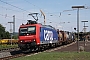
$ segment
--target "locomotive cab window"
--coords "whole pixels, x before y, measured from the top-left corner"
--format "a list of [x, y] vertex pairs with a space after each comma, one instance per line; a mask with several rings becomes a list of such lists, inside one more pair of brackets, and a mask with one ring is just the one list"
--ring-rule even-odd
[[28, 27], [20, 28], [20, 34], [19, 35], [23, 36], [28, 34], [33, 35], [37, 34], [36, 33], [36, 27], [34, 26], [30, 26]]
[[36, 33], [36, 27], [34, 26], [30, 27], [32, 26], [28, 27], [28, 33]]
[[27, 33], [27, 28], [20, 28], [20, 33]]

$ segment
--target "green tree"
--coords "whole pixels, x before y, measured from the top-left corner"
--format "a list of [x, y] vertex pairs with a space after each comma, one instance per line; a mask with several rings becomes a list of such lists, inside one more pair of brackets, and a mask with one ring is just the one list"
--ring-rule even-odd
[[3, 39], [10, 38], [10, 35], [8, 31], [5, 31], [5, 27], [3, 27], [0, 23], [0, 39]]

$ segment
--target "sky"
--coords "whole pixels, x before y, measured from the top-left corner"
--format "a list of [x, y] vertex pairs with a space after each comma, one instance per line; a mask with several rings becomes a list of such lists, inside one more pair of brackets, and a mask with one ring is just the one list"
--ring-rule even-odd
[[[73, 32], [77, 32], [73, 29], [76, 28], [77, 28], [77, 9], [72, 9], [72, 6], [85, 6], [85, 8], [83, 8], [79, 9], [79, 31], [82, 32], [83, 32], [83, 29], [84, 23], [80, 21], [89, 21], [84, 24], [87, 26], [88, 26], [86, 30], [87, 32], [90, 31], [90, 0], [0, 0], [0, 24], [2, 24], [5, 28], [6, 26], [6, 31], [10, 31], [10, 25], [8, 22], [13, 22], [13, 17], [15, 14], [15, 32], [18, 32], [19, 26], [23, 23], [25, 24], [26, 23], [28, 19], [33, 20], [35, 20], [29, 15], [27, 14], [34, 13], [39, 13], [38, 16], [38, 23], [40, 23], [44, 24], [44, 19], [44, 18], [41, 13], [40, 10], [42, 10], [45, 15], [46, 19], [45, 18], [46, 23], [45, 24], [48, 25], [52, 25], [52, 26], [61, 30], [69, 31]], [[11, 25], [11, 26], [13, 29], [13, 25]], [[86, 8], [88, 9], [85, 9]]]

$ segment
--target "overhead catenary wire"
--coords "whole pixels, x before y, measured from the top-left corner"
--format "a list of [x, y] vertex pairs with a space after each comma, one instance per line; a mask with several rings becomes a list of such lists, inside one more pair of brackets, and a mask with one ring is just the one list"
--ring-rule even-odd
[[[30, 13], [32, 13], [26, 10], [16, 6], [4, 1], [0, 0], [0, 2], [4, 3], [11, 6], [21, 10], [26, 12]], [[32, 5], [38, 8], [38, 9], [42, 9], [41, 8], [33, 4]], [[61, 13], [65, 12], [67, 11], [63, 11], [58, 13], [61, 15]], [[31, 4], [29, 1], [25, 0], [23, 1], [25, 1], [30, 4]], [[70, 11], [74, 11], [72, 10], [67, 10]], [[9, 8], [9, 10], [10, 10], [10, 9]], [[46, 12], [46, 14], [47, 14], [47, 13]]]
[[[0, 14], [0, 15], [5, 17], [7, 16], [6, 15]], [[7, 17], [12, 18], [13, 17], [8, 16]]]
[[[43, 9], [42, 8], [37, 6], [38, 5], [33, 4], [30, 2], [26, 0], [23, 0], [26, 2], [31, 5], [32, 5], [40, 10], [45, 10]], [[44, 13], [47, 14], [49, 13]], [[52, 14], [51, 12], [50, 14]], [[42, 17], [42, 14], [41, 15]]]
[[[26, 12], [30, 13], [32, 13], [28, 11], [19, 7], [18, 7], [7, 2], [3, 2], [5, 1], [0, 0], [1, 2], [11, 6], [21, 10]], [[26, 0], [23, 0], [30, 4], [36, 7], [40, 10], [41, 8], [33, 4]], [[11, 10], [13, 9], [8, 9]], [[56, 12], [59, 13], [61, 12]], [[69, 11], [69, 10], [68, 9], [68, 11]], [[63, 10], [63, 12], [64, 12], [64, 11]], [[47, 14], [48, 14], [48, 13], [47, 12]], [[50, 14], [51, 14], [51, 13], [50, 12]]]
[[[37, 6], [34, 4], [33, 4], [30, 2], [26, 0], [23, 0], [26, 2], [31, 5], [32, 5], [40, 10], [42, 10], [42, 8]], [[42, 12], [41, 15], [42, 17]]]
[[[32, 13], [28, 11], [19, 7], [18, 7], [7, 2], [5, 2], [1, 0], [0, 0], [1, 2], [11, 6], [21, 10], [26, 12], [30, 13]], [[33, 4], [32, 5], [34, 6], [39, 8], [37, 9], [41, 9], [41, 8]], [[23, 1], [25, 1], [31, 4], [29, 1], [25, 0]], [[60, 13], [60, 12], [59, 11], [59, 13]]]
[[[40, 11], [41, 12], [42, 8], [39, 7], [34, 4], [32, 4], [32, 3], [26, 0], [23, 0], [31, 5], [33, 5], [35, 7], [38, 8]], [[44, 19], [45, 19], [45, 15], [44, 15]], [[42, 16], [42, 13], [41, 13], [41, 16]], [[48, 13], [45, 13], [45, 14], [48, 14]], [[52, 14], [51, 12], [50, 14]], [[49, 20], [48, 18], [47, 20]], [[45, 22], [45, 20], [44, 21]], [[45, 23], [44, 24], [45, 24]]]
[[[4, 3], [5, 4], [9, 5], [20, 10], [21, 10], [30, 14], [32, 12], [30, 12], [26, 10], [16, 6], [4, 1], [0, 0], [0, 2]], [[5, 15], [1, 14], [0, 13], [1, 16], [5, 16], [5, 19], [7, 17], [11, 18], [13, 17], [7, 16], [7, 13]], [[22, 19], [20, 19], [15, 17], [15, 19], [21, 20], [25, 21]], [[7, 12], [7, 8], [6, 7], [6, 12]], [[24, 14], [23, 17], [24, 19]], [[10, 8], [9, 10], [11, 10]], [[15, 14], [14, 13], [14, 15], [15, 15]], [[32, 16], [32, 15], [31, 14], [31, 16]]]
[[19, 11], [8, 8], [1, 6], [0, 5], [1, 8], [13, 11], [18, 12], [22, 12], [20, 11]]
[[26, 2], [30, 4], [31, 5], [32, 5], [40, 10], [41, 8], [37, 6], [34, 4], [33, 4], [30, 2], [26, 0], [23, 0]]
[[[0, 2], [4, 3], [13, 7], [26, 12], [30, 13], [32, 13], [26, 10], [16, 6], [4, 1], [0, 0]], [[6, 13], [6, 15], [0, 14], [2, 16], [3, 16], [11, 18], [9, 15], [8, 17]], [[7, 10], [11, 10], [13, 9], [5, 8], [6, 10], [9, 9]], [[21, 20], [22, 19], [16, 18], [17, 19]], [[3, 6], [2, 8], [4, 8]], [[16, 11], [15, 9], [14, 11]]]
[[[30, 13], [32, 13], [26, 10], [16, 6], [4, 1], [0, 0], [0, 2], [4, 3], [11, 6], [21, 10], [26, 12]], [[34, 16], [32, 15], [31, 15], [32, 17]]]
[[[13, 5], [9, 3], [5, 2], [1, 0], [0, 1], [11, 6], [21, 10], [24, 11], [29, 12], [27, 13], [32, 13], [28, 11], [19, 7]], [[26, 0], [23, 1], [25, 1], [30, 4], [31, 4], [39, 9], [41, 9], [41, 8], [33, 4]], [[84, 8], [86, 9], [90, 9], [90, 8]], [[75, 10], [74, 8], [73, 10]], [[69, 9], [68, 11], [70, 11]], [[59, 13], [60, 13], [60, 12], [59, 11]]]
[[[0, 16], [2, 16], [6, 17], [6, 15], [0, 14]], [[12, 17], [7, 15], [8, 18], [12, 18]], [[15, 19], [21, 20], [23, 19], [17, 18]]]
[[26, 10], [16, 6], [4, 1], [0, 0], [0, 2], [4, 3], [11, 6], [21, 10], [26, 12], [30, 13], [32, 13]]

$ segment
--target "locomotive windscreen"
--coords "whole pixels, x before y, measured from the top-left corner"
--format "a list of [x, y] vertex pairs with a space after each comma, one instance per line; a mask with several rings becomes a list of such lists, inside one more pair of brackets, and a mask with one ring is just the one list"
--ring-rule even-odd
[[36, 33], [36, 27], [34, 26], [27, 26], [29, 27], [24, 27], [19, 29], [19, 36], [31, 35], [35, 35]]

